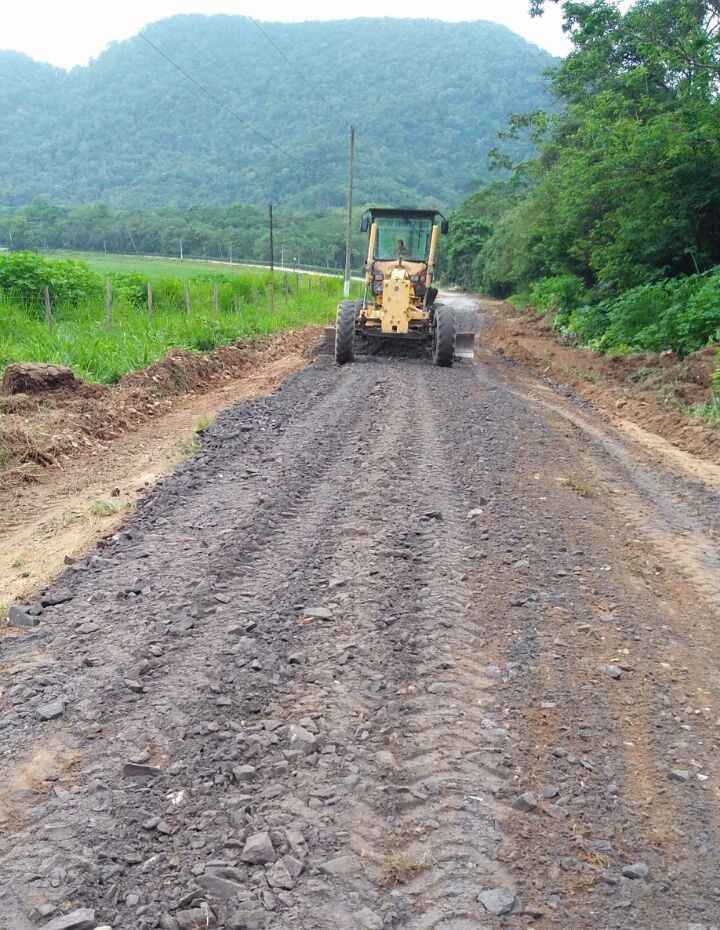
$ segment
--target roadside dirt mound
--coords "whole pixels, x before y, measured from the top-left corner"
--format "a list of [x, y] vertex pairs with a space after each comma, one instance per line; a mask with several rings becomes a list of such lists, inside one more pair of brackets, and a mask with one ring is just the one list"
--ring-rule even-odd
[[[83, 383], [75, 380], [70, 369], [67, 384], [49, 392], [29, 393], [15, 376], [12, 382], [22, 392], [0, 397], [0, 491], [21, 483], [38, 481], [46, 467], [62, 467], [67, 460], [83, 453], [102, 451], [107, 444], [151, 419], [167, 414], [179, 397], [202, 392], [245, 375], [259, 365], [290, 354], [306, 354], [318, 340], [321, 327], [309, 327], [304, 330], [241, 343], [202, 354], [175, 349], [159, 362], [142, 371], [129, 374], [115, 387]], [[11, 366], [26, 369], [36, 366]]]
[[602, 412], [614, 420], [627, 420], [666, 439], [678, 448], [720, 464], [720, 431], [686, 412], [688, 407], [712, 399], [712, 378], [717, 365], [717, 348], [707, 348], [681, 360], [672, 352], [608, 358], [585, 349], [562, 345], [546, 319], [518, 316], [509, 305], [496, 301], [483, 301], [483, 308], [487, 315], [487, 323], [482, 333], [481, 344], [542, 375], [554, 383], [568, 388], [590, 401]]
[[1, 392], [8, 395], [25, 394], [32, 394], [63, 389], [74, 389], [79, 383], [71, 369], [65, 367], [38, 363], [17, 363], [10, 365], [5, 369], [0, 387]]

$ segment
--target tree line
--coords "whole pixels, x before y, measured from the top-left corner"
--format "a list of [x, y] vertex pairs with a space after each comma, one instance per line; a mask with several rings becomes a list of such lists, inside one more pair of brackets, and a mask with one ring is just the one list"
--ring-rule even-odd
[[[18, 209], [0, 209], [0, 246], [15, 251], [65, 250], [192, 257], [197, 258], [267, 262], [270, 254], [268, 210], [254, 205], [236, 204], [224, 207], [136, 209], [114, 208], [101, 204], [61, 207], [37, 200]], [[275, 262], [290, 267], [295, 263], [326, 268], [344, 268], [345, 254], [345, 212], [340, 209], [317, 211], [291, 211], [277, 207], [274, 212], [274, 240]], [[364, 237], [358, 232], [359, 222], [353, 232], [353, 265], [358, 268], [364, 257]]]
[[457, 282], [497, 296], [524, 295], [539, 307], [557, 310], [556, 325], [574, 338], [605, 350], [632, 351], [672, 348], [685, 353], [716, 337], [720, 328], [720, 157], [720, 0], [640, 0], [625, 11], [609, 0], [563, 3], [565, 27], [573, 42], [572, 51], [551, 77], [553, 90], [561, 106], [554, 114], [539, 111], [512, 119], [504, 137], [512, 139], [523, 133], [537, 145], [536, 158], [512, 162], [502, 150], [494, 152], [495, 163], [512, 171], [509, 179], [486, 185], [466, 200], [455, 213], [447, 254], [447, 274]]

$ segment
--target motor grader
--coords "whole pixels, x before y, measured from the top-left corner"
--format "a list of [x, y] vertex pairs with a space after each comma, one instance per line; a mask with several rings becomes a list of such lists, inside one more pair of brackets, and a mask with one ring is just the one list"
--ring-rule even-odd
[[455, 357], [473, 357], [474, 333], [456, 333], [454, 316], [450, 309], [436, 302], [437, 290], [433, 284], [439, 237], [448, 231], [448, 222], [437, 210], [397, 209], [372, 207], [363, 214], [360, 231], [369, 233], [363, 299], [358, 301], [345, 300], [338, 306], [335, 330], [335, 360], [340, 365], [353, 361], [357, 347], [378, 347], [384, 341], [410, 343], [430, 348], [434, 365], [450, 367]]

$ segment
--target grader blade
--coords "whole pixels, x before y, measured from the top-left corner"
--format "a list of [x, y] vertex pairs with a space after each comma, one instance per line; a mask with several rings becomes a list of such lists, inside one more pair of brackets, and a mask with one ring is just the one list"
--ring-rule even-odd
[[458, 358], [474, 358], [474, 354], [475, 332], [456, 332], [454, 354]]

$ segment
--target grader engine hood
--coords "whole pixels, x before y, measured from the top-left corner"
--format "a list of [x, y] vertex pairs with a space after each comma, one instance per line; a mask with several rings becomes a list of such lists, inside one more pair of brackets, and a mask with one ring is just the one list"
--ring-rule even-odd
[[381, 325], [382, 333], [408, 333], [409, 323], [413, 309], [411, 299], [413, 291], [412, 284], [406, 269], [402, 266], [392, 269], [390, 277], [385, 279], [383, 290]]

